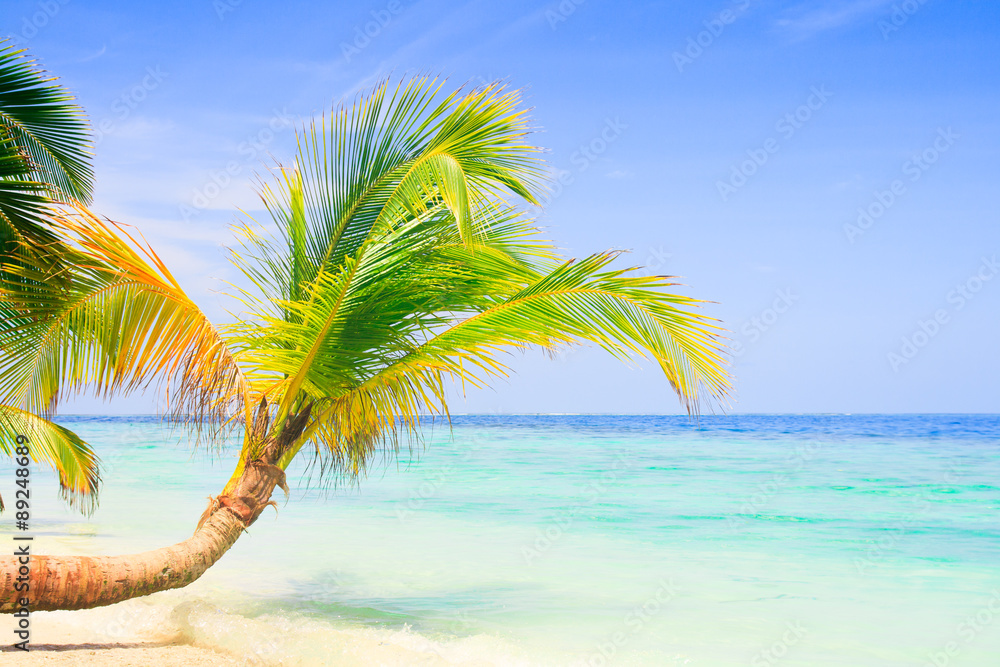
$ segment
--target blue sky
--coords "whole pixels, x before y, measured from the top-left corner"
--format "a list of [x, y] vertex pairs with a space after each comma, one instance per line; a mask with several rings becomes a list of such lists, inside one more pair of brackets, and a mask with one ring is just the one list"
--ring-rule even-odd
[[[539, 219], [571, 256], [609, 248], [630, 249], [629, 261], [684, 278], [685, 293], [715, 302], [706, 308], [733, 332], [735, 390], [732, 412], [995, 412], [1000, 410], [1000, 266], [997, 183], [1000, 172], [1000, 3], [933, 0], [618, 2], [289, 2], [180, 0], [170, 3], [124, 3], [95, 0], [7, 0], [0, 30], [25, 47], [77, 94], [99, 132], [95, 210], [138, 227], [215, 319], [227, 318], [219, 288], [234, 276], [222, 247], [239, 209], [259, 209], [252, 183], [271, 158], [290, 160], [296, 126], [386, 75], [441, 74], [457, 85], [501, 79], [523, 89], [548, 160], [563, 182]], [[623, 365], [592, 349], [578, 349], [550, 360], [538, 353], [510, 360], [518, 375], [492, 390], [455, 398], [455, 412], [678, 412], [664, 378], [648, 364]], [[68, 412], [151, 412], [151, 398], [135, 397], [106, 405], [83, 399], [65, 407]]]

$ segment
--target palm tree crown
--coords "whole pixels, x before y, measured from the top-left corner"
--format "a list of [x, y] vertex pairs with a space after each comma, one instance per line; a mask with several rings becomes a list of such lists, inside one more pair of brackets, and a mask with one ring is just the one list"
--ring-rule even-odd
[[303, 129], [294, 163], [275, 168], [276, 178], [260, 183], [268, 218], [242, 222], [232, 259], [249, 280], [234, 292], [240, 313], [236, 324], [215, 327], [183, 292], [153, 250], [113, 223], [102, 221], [82, 207], [58, 215], [58, 225], [75, 252], [73, 275], [47, 282], [47, 267], [22, 267], [15, 272], [25, 289], [7, 288], [6, 299], [32, 319], [0, 341], [6, 354], [0, 366], [0, 398], [14, 399], [28, 411], [48, 414], [62, 394], [85, 386], [111, 395], [161, 381], [173, 415], [199, 428], [209, 423], [244, 427], [240, 462], [227, 493], [251, 461], [286, 467], [303, 450], [319, 457], [325, 471], [354, 480], [378, 451], [395, 447], [403, 436], [416, 434], [422, 414], [446, 414], [449, 383], [479, 387], [508, 373], [499, 353], [537, 346], [548, 350], [588, 341], [621, 358], [647, 357], [657, 363], [689, 412], [725, 398], [729, 388], [718, 326], [696, 310], [697, 300], [677, 294], [670, 278], [638, 275], [634, 269], [611, 267], [618, 253], [606, 251], [578, 260], [566, 260], [534, 228], [529, 206], [542, 202], [546, 177], [539, 149], [526, 142], [530, 129], [517, 92], [495, 85], [444, 95], [441, 83], [421, 78], [394, 85], [387, 82]]

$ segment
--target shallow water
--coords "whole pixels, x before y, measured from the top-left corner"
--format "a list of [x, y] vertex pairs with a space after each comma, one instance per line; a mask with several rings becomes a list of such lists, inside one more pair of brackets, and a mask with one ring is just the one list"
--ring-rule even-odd
[[[96, 638], [121, 638], [160, 629], [181, 631], [196, 644], [232, 651], [256, 664], [739, 665], [1000, 665], [1000, 487], [1000, 417], [967, 415], [703, 417], [697, 424], [680, 417], [588, 416], [459, 417], [427, 431], [425, 446], [353, 487], [323, 491], [300, 484], [275, 515], [269, 510], [207, 575], [188, 588], [100, 610], [59, 614], [65, 621], [88, 628]], [[37, 552], [124, 553], [162, 546], [188, 537], [210, 494], [218, 493], [231, 471], [234, 456], [193, 455], [153, 418], [62, 418], [97, 448], [107, 467], [100, 509], [87, 521], [57, 500], [52, 476], [36, 472], [33, 521]], [[9, 493], [12, 470], [0, 467], [0, 490]], [[10, 516], [3, 517], [0, 532], [12, 533]]]

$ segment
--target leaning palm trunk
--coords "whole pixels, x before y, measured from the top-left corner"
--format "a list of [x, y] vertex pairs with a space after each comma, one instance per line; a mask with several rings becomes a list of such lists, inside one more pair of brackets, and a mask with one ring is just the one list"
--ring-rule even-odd
[[168, 589], [184, 587], [197, 579], [229, 550], [246, 528], [256, 520], [267, 505], [275, 486], [285, 487], [285, 472], [278, 467], [261, 461], [247, 463], [232, 493], [213, 498], [193, 536], [175, 545], [137, 554], [108, 557], [73, 556], [31, 556], [27, 592], [15, 590], [20, 564], [17, 557], [7, 556], [0, 560], [0, 613], [14, 613], [19, 607], [19, 598], [27, 597], [32, 611], [73, 610], [104, 606]]

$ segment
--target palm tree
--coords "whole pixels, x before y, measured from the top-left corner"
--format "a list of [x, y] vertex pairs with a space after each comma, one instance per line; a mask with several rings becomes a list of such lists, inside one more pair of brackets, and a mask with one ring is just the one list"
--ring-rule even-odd
[[[5, 285], [16, 280], [7, 268], [44, 264], [60, 264], [67, 257], [51, 224], [50, 213], [58, 202], [90, 200], [93, 180], [89, 150], [90, 144], [89, 129], [82, 109], [73, 103], [73, 97], [28, 59], [24, 50], [15, 48], [8, 40], [0, 40], [0, 280]], [[0, 452], [13, 457], [18, 449], [17, 435], [24, 435], [28, 440], [23, 446], [32, 460], [50, 465], [58, 472], [62, 494], [72, 502], [84, 500], [84, 511], [93, 509], [99, 481], [98, 459], [85, 443], [70, 431], [12, 402], [2, 402], [0, 406]], [[24, 314], [12, 309], [7, 300], [0, 300], [0, 326], [6, 331], [25, 325]], [[30, 289], [30, 283], [22, 283], [19, 288]]]
[[[241, 312], [237, 324], [215, 327], [181, 289], [152, 249], [119, 225], [99, 219], [82, 207], [59, 217], [59, 227], [79, 256], [69, 279], [50, 283], [43, 268], [23, 268], [16, 275], [34, 286], [29, 290], [7, 289], [6, 299], [34, 319], [0, 344], [8, 354], [0, 365], [0, 393], [42, 410], [64, 392], [85, 387], [109, 396], [160, 381], [170, 415], [215, 440], [237, 427], [243, 441], [233, 476], [203, 514], [192, 538], [168, 548], [124, 557], [33, 557], [45, 579], [32, 583], [34, 609], [74, 609], [98, 606], [190, 583], [221, 557], [271, 501], [275, 487], [286, 489], [285, 472], [296, 456], [313, 456], [329, 479], [359, 479], [377, 455], [395, 452], [403, 441], [419, 437], [421, 415], [446, 415], [449, 382], [478, 388], [508, 373], [500, 352], [593, 342], [619, 358], [646, 357], [656, 361], [690, 413], [725, 396], [729, 387], [716, 324], [692, 310], [697, 301], [674, 293], [671, 280], [611, 267], [615, 251], [567, 261], [534, 228], [526, 206], [540, 204], [545, 177], [538, 149], [525, 142], [530, 129], [517, 92], [496, 85], [443, 96], [440, 83], [420, 78], [392, 87], [387, 82], [302, 131], [295, 164], [276, 168], [276, 178], [260, 187], [270, 221], [244, 221], [232, 258], [248, 279], [235, 293]], [[0, 612], [13, 609], [9, 586], [0, 591]], [[14, 564], [1, 560], [9, 578]]]
[[73, 102], [74, 97], [28, 58], [25, 49], [19, 49], [6, 38], [0, 41], [0, 232], [8, 253], [11, 241], [51, 241], [55, 238], [48, 228], [46, 214], [52, 201], [77, 201], [87, 204], [92, 197], [93, 177], [90, 154], [91, 140], [89, 127], [83, 110]]

